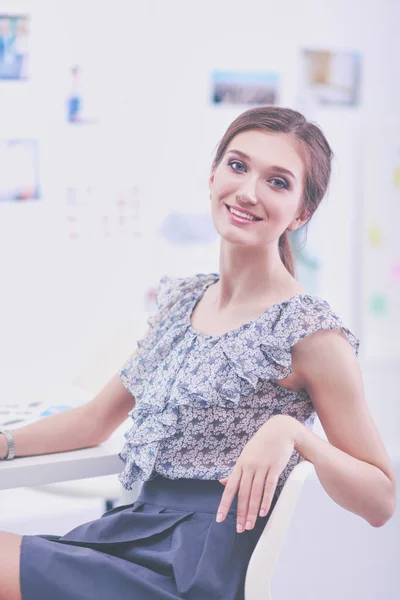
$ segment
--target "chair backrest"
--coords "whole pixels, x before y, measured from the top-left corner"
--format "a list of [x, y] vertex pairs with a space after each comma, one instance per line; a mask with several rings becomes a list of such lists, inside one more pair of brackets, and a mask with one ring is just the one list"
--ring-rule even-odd
[[274, 568], [280, 553], [291, 521], [294, 513], [303, 484], [314, 468], [311, 462], [301, 459], [290, 474], [283, 488], [261, 536], [253, 552], [247, 569], [245, 585], [245, 600], [271, 600], [271, 583]]

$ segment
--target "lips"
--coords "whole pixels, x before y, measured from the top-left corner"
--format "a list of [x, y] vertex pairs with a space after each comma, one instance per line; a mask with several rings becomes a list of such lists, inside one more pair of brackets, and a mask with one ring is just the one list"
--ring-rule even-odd
[[235, 205], [231, 205], [225, 204], [225, 205], [228, 209], [231, 208], [240, 212], [248, 215], [258, 220], [262, 220], [261, 217], [260, 217], [249, 211], [239, 207]]

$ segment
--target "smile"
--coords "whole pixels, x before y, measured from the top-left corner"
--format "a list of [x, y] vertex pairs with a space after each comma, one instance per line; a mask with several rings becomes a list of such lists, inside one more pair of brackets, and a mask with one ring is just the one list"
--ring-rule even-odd
[[233, 215], [234, 215], [240, 219], [244, 219], [250, 221], [261, 221], [262, 219], [257, 217], [233, 208], [226, 204], [225, 205], [226, 207], [229, 212]]

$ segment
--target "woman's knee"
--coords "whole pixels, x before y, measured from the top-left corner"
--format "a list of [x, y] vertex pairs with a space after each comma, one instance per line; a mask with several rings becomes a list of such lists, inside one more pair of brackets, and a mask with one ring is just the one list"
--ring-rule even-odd
[[0, 600], [22, 600], [20, 584], [20, 557], [22, 536], [16, 534], [4, 532], [0, 532]]

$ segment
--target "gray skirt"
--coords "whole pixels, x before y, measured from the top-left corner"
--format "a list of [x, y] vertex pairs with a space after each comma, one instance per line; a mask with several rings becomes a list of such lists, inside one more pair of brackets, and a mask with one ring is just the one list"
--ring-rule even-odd
[[237, 496], [234, 501], [227, 517], [221, 524], [216, 522], [216, 514], [224, 488], [218, 481], [187, 479], [169, 480], [158, 475], [143, 484], [138, 500], [132, 504], [118, 507], [107, 512], [100, 518], [77, 527], [63, 536], [25, 535], [22, 539], [20, 577], [23, 600], [243, 600], [245, 574], [253, 550], [273, 509], [274, 503], [266, 517], [258, 518], [254, 529], [238, 534], [236, 530]]

